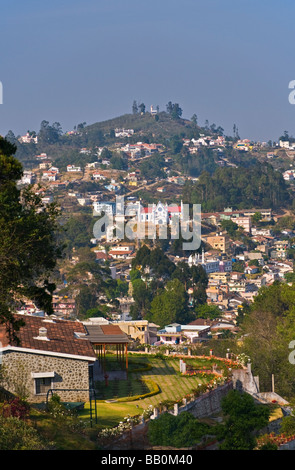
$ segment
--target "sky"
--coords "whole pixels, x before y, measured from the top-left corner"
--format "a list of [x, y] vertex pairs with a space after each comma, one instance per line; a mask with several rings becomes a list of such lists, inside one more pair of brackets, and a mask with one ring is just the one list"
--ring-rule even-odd
[[208, 121], [224, 128], [225, 134], [232, 135], [234, 123], [238, 128], [240, 137], [259, 141], [278, 140], [285, 130], [295, 136], [295, 105], [289, 102], [289, 82], [295, 79], [294, 52], [294, 25], [295, 3], [291, 0], [160, 0], [54, 0], [48, 2], [15, 0], [11, 2], [0, 0], [0, 80], [3, 90], [3, 101], [0, 105], [0, 134], [5, 135], [10, 129], [18, 136], [29, 130], [39, 131], [41, 121], [59, 122], [65, 132], [82, 122], [90, 124], [131, 112], [133, 101], [144, 102], [148, 111], [152, 104], [165, 111], [167, 102], [178, 103], [183, 111], [182, 117], [189, 119], [196, 113], [199, 126]]

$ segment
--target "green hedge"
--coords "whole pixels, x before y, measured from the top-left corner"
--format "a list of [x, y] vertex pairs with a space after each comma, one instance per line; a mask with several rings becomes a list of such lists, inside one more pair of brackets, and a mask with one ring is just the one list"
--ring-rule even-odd
[[149, 364], [140, 365], [142, 364], [140, 363], [135, 363], [138, 364], [138, 367], [133, 369], [128, 369], [128, 373], [134, 373], [148, 371], [152, 369], [152, 366]]
[[142, 381], [146, 383], [146, 384], [150, 389], [151, 390], [147, 393], [143, 395], [136, 395], [132, 397], [128, 397], [120, 398], [115, 401], [120, 402], [125, 402], [134, 401], [146, 398], [154, 395], [160, 392], [160, 389], [156, 382], [150, 379], [141, 379]]

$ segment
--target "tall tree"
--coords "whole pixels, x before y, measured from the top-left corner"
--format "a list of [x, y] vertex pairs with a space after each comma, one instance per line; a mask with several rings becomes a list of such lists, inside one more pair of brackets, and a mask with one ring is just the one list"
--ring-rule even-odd
[[61, 251], [56, 242], [56, 234], [58, 230], [57, 216], [58, 212], [54, 204], [43, 206], [40, 198], [33, 194], [31, 190], [26, 188], [21, 191], [17, 188], [17, 183], [23, 172], [21, 164], [13, 156], [16, 148], [0, 136], [0, 257], [1, 261], [0, 276], [0, 322], [5, 324], [12, 339], [17, 339], [16, 333], [18, 326], [13, 314], [16, 307], [20, 305], [25, 298], [35, 302], [38, 308], [42, 308], [49, 314], [53, 313], [52, 302], [52, 296], [55, 286], [50, 280], [50, 275], [56, 264], [57, 259], [61, 256]]
[[191, 118], [191, 122], [195, 125], [197, 125], [197, 119], [198, 119], [196, 114], [195, 115], [195, 112]]
[[232, 390], [222, 399], [222, 410], [226, 417], [225, 424], [220, 427], [221, 430], [220, 437], [224, 439], [219, 448], [221, 450], [253, 450], [256, 444], [256, 440], [253, 433], [260, 430], [265, 427], [268, 423], [270, 412], [269, 408], [256, 404], [251, 396], [246, 393], [241, 393], [236, 390]]
[[176, 120], [180, 118], [182, 114], [182, 110], [179, 105], [178, 103], [172, 103], [170, 100], [166, 106], [167, 113], [170, 114], [171, 117]]
[[145, 114], [145, 110], [146, 108], [144, 103], [140, 103], [138, 106], [141, 113], [144, 114]]
[[177, 322], [178, 323], [187, 323], [188, 305], [188, 295], [182, 282], [178, 279], [174, 279], [167, 282], [166, 287], [157, 295], [153, 299], [151, 303], [150, 313], [148, 319], [162, 327], [171, 323]]
[[133, 103], [132, 108], [132, 112], [133, 114], [137, 114], [138, 112], [138, 106], [136, 100], [134, 100]]

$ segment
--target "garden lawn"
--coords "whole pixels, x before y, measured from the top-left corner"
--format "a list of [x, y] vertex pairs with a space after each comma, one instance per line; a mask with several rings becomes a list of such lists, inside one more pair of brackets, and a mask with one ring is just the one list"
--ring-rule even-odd
[[[110, 381], [107, 388], [103, 384], [99, 384], [98, 395], [103, 393], [104, 399], [97, 402], [97, 409], [98, 423], [99, 427], [112, 427], [117, 425], [128, 415], [132, 416], [139, 415], [150, 406], [154, 407], [159, 406], [160, 402], [171, 401], [176, 401], [184, 397], [188, 394], [200, 384], [206, 383], [206, 379], [197, 376], [187, 377], [179, 375], [179, 358], [168, 358], [164, 359], [147, 355], [136, 356], [129, 355], [129, 363], [130, 367], [128, 376], [128, 380], [122, 380]], [[149, 379], [156, 383], [160, 389], [159, 393], [152, 396], [137, 400], [131, 401], [130, 391], [137, 395], [140, 390], [145, 391], [143, 387], [139, 385], [142, 379]], [[80, 416], [86, 419], [90, 419], [90, 407], [88, 402]], [[127, 401], [121, 402], [115, 402], [108, 403], [104, 400], [121, 399], [125, 397]], [[149, 370], [144, 370], [140, 371], [140, 367], [147, 369], [147, 363], [151, 366]], [[108, 363], [111, 364], [113, 358], [108, 358]], [[205, 365], [202, 360], [200, 365]]]
[[[136, 406], [135, 402], [125, 402], [121, 403], [119, 402], [113, 403], [97, 402], [97, 427], [95, 421], [95, 417], [94, 410], [92, 415], [93, 421], [93, 426], [98, 428], [99, 430], [103, 428], [110, 427], [114, 427], [118, 425], [125, 417], [130, 416], [141, 415], [144, 409]], [[86, 403], [83, 412], [82, 410], [79, 414], [80, 417], [85, 419], [90, 420], [90, 408], [89, 403]]]
[[139, 401], [142, 407], [146, 408], [151, 405], [156, 406], [160, 403], [167, 400], [176, 401], [191, 393], [192, 390], [198, 388], [198, 384], [206, 383], [206, 380], [196, 376], [190, 377], [180, 376], [179, 371], [179, 359], [170, 358], [168, 359], [154, 358], [150, 361], [153, 369], [142, 374], [138, 373], [131, 374], [139, 378], [149, 378], [156, 382], [160, 388], [160, 392], [156, 395], [149, 397]]

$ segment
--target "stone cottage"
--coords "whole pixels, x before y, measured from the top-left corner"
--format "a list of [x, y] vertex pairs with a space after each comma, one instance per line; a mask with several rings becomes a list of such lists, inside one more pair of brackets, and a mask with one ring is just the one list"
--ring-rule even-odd
[[[17, 334], [20, 342], [16, 344], [9, 340], [5, 325], [0, 325], [0, 363], [4, 378], [3, 386], [10, 392], [17, 394], [21, 393], [26, 395], [28, 400], [33, 403], [45, 402], [49, 390], [56, 390], [62, 401], [88, 401], [92, 372], [97, 358], [91, 343], [87, 338], [87, 334], [85, 328], [81, 322], [77, 321], [62, 320], [49, 317], [41, 317], [30, 315], [22, 315], [16, 314], [17, 319], [23, 319], [25, 324]], [[67, 391], [57, 391], [60, 389], [67, 389]]]

